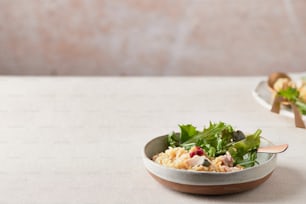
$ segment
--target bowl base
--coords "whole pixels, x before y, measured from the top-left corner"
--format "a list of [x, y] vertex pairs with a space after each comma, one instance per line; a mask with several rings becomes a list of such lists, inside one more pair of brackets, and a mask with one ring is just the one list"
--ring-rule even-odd
[[233, 184], [221, 185], [215, 185], [211, 186], [207, 185], [195, 185], [181, 184], [169, 181], [156, 176], [150, 172], [149, 173], [153, 178], [163, 185], [173, 190], [174, 190], [185, 193], [204, 195], [220, 195], [231, 194], [246, 191], [254, 188], [265, 182], [268, 178], [272, 175], [273, 171], [272, 172], [262, 178], [253, 181], [242, 183]]

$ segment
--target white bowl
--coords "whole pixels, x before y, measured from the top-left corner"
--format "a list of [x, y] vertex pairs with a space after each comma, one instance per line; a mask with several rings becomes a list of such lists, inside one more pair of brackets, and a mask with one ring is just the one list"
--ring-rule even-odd
[[[256, 187], [266, 181], [271, 175], [276, 166], [276, 154], [262, 153], [258, 153], [257, 158], [258, 164], [253, 167], [247, 168], [241, 171], [221, 173], [219, 172], [205, 172], [186, 170], [176, 169], [163, 166], [153, 161], [152, 157], [157, 154], [164, 151], [168, 148], [167, 143], [167, 134], [153, 139], [145, 145], [143, 159], [145, 167], [151, 176], [163, 185], [174, 190], [182, 192], [196, 194], [215, 195], [235, 193], [245, 191]], [[273, 145], [273, 144], [261, 136], [261, 146]]]

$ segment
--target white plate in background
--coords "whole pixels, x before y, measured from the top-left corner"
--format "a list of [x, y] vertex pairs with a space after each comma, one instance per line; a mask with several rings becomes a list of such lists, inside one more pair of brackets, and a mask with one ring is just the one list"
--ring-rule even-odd
[[[253, 95], [257, 102], [267, 109], [270, 110], [271, 110], [273, 101], [273, 94], [269, 88], [268, 85], [267, 81], [260, 81], [253, 92]], [[279, 114], [282, 115], [289, 117], [294, 118], [294, 114], [291, 109], [287, 108], [283, 106], [281, 109]], [[298, 74], [289, 74], [293, 81], [297, 82], [297, 81], [301, 80], [301, 78], [306, 76], [306, 73], [300, 73]], [[306, 120], [306, 115], [303, 115], [302, 118], [305, 122]]]

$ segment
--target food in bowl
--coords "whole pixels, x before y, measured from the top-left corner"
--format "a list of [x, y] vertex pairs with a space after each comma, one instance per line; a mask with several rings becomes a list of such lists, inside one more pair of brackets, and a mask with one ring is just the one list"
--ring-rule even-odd
[[179, 125], [180, 129], [179, 133], [172, 132], [167, 138], [168, 148], [164, 151], [153, 156], [152, 160], [161, 165], [172, 168], [179, 169], [199, 171], [218, 172], [228, 172], [239, 171], [245, 168], [253, 166], [256, 164], [257, 150], [260, 145], [260, 138], [261, 130], [259, 129], [253, 134], [246, 135], [240, 130], [236, 130], [230, 125], [223, 122], [215, 123], [211, 122], [208, 127], [199, 132], [192, 124], [184, 125]]

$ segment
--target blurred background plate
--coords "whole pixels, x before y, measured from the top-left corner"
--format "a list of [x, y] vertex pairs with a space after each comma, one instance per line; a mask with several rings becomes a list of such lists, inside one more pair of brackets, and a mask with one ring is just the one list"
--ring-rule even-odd
[[[273, 94], [271, 90], [269, 89], [267, 81], [263, 80], [264, 81], [260, 81], [256, 87], [253, 92], [253, 95], [257, 102], [267, 109], [271, 110], [272, 105], [273, 101]], [[282, 115], [289, 117], [294, 118], [294, 115], [291, 109], [284, 106], [281, 109], [279, 114]], [[292, 79], [292, 80], [297, 82], [298, 81], [302, 79], [302, 78], [306, 76], [306, 72], [302, 72], [304, 73], [289, 73], [289, 75]], [[306, 120], [306, 115], [303, 115], [302, 118], [305, 122]]]

